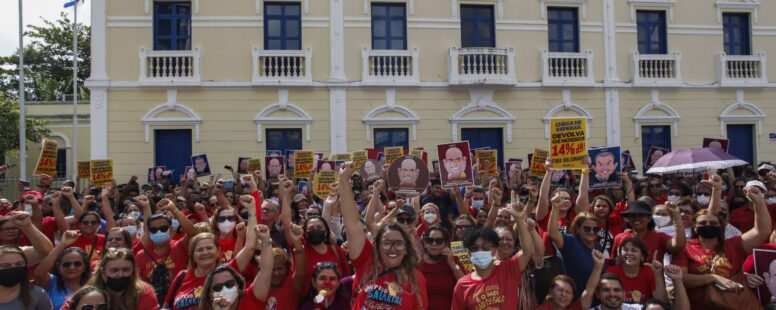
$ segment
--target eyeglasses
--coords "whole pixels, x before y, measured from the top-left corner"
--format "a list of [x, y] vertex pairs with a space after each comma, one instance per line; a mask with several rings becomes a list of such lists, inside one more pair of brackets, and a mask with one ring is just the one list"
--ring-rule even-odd
[[430, 245], [444, 245], [445, 243], [445, 239], [443, 238], [436, 238], [429, 237], [424, 239], [424, 241]]
[[658, 183], [651, 183], [647, 185], [649, 186], [647, 187], [658, 187], [662, 185]]
[[91, 221], [85, 220], [83, 221], [81, 221], [80, 224], [86, 226], [92, 226], [97, 225], [101, 222], [98, 220]]
[[407, 243], [403, 240], [387, 241], [388, 240], [384, 241], [381, 241], [380, 244], [382, 245], [380, 245], [383, 250], [388, 250], [392, 247], [397, 250], [401, 250], [405, 249]]
[[108, 309], [108, 305], [104, 303], [100, 304], [90, 305], [84, 305], [80, 307], [80, 310], [106, 310]]
[[236, 280], [232, 279], [225, 282], [224, 283], [216, 284], [213, 285], [212, 288], [214, 292], [219, 292], [225, 287], [230, 289], [236, 285]]
[[236, 221], [236, 216], [232, 215], [230, 216], [219, 216], [216, 218], [217, 222], [221, 223], [227, 221], [227, 220], [232, 222]]
[[73, 261], [71, 262], [62, 262], [60, 265], [61, 267], [66, 269], [73, 268], [81, 268], [83, 265], [83, 261]]
[[0, 232], [7, 233], [12, 233], [19, 232], [19, 229], [15, 227], [10, 227], [8, 228], [2, 228], [1, 227]]
[[414, 218], [410, 217], [397, 217], [396, 221], [400, 223], [407, 224], [411, 224], [414, 222]]
[[596, 226], [581, 226], [582, 230], [586, 233], [598, 233], [601, 229], [600, 227]]
[[107, 242], [122, 241], [124, 241], [124, 238], [122, 237], [109, 237], [111, 238], [106, 238]]
[[709, 221], [701, 221], [697, 223], [697, 226], [706, 226], [719, 227], [720, 225], [720, 223], [719, 222]]
[[149, 227], [149, 231], [152, 233], [156, 233], [160, 231], [165, 232], [169, 230], [170, 226], [168, 225], [163, 225], [165, 226], [155, 227]]

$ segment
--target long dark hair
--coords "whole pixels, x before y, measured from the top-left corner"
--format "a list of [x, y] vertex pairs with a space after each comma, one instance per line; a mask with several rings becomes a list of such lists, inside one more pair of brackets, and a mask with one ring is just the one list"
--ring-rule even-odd
[[106, 282], [103, 277], [107, 263], [116, 260], [126, 260], [132, 263], [133, 269], [130, 278], [130, 285], [119, 295], [118, 300], [114, 300], [110, 303], [109, 308], [115, 310], [135, 310], [140, 297], [140, 292], [144, 289], [145, 283], [138, 277], [137, 263], [130, 249], [121, 248], [107, 251], [101, 260], [91, 278], [88, 284], [103, 289], [107, 289]]
[[[24, 309], [26, 309], [32, 305], [31, 291], [32, 287], [29, 280], [25, 279], [19, 283], [20, 287], [19, 298], [24, 306]], [[17, 246], [0, 246], [0, 256], [8, 254], [16, 254], [22, 257], [25, 263], [25, 268], [29, 267], [28, 266], [28, 261], [23, 251]]]
[[[358, 284], [358, 291], [362, 290], [371, 283], [377, 280], [380, 275], [387, 271], [392, 271], [395, 275], [397, 282], [402, 286], [408, 284], [413, 288], [411, 294], [416, 296], [419, 303], [422, 303], [420, 293], [420, 283], [416, 274], [415, 267], [419, 264], [420, 260], [419, 252], [412, 237], [400, 226], [396, 222], [392, 222], [387, 225], [382, 226], [376, 235], [372, 245], [372, 249], [375, 257], [372, 264], [366, 274]], [[406, 253], [399, 266], [392, 268], [394, 270], [387, 270], [382, 261], [381, 254], [381, 246], [382, 236], [389, 231], [394, 231], [400, 233], [405, 243], [405, 249]]]
[[57, 258], [55, 267], [52, 269], [51, 273], [56, 276], [57, 279], [56, 284], [58, 289], [63, 290], [65, 289], [65, 284], [59, 269], [61, 265], [63, 259], [67, 254], [75, 253], [79, 255], [83, 264], [84, 268], [79, 280], [79, 284], [82, 286], [88, 281], [91, 275], [91, 268], [89, 259], [87, 255], [83, 249], [76, 247], [69, 247], [62, 252]]
[[220, 273], [225, 272], [230, 273], [235, 280], [238, 290], [238, 298], [235, 302], [239, 301], [243, 295], [245, 288], [246, 283], [243, 277], [232, 268], [226, 265], [221, 265], [209, 272], [206, 279], [201, 292], [200, 297], [199, 309], [202, 310], [211, 309], [213, 300], [210, 293], [212, 289], [213, 281], [214, 276]]
[[[342, 276], [339, 270], [337, 263], [328, 261], [323, 261], [325, 262], [320, 262], [315, 265], [312, 272], [311, 282], [314, 283], [318, 275], [324, 270], [332, 270], [336, 275], [339, 280], [340, 278], [340, 287], [341, 283]], [[309, 294], [308, 294], [311, 299], [318, 294], [318, 292], [311, 283]], [[339, 286], [338, 289], [339, 291]]]
[[78, 305], [83, 297], [93, 292], [97, 292], [102, 295], [104, 299], [106, 304], [110, 305], [110, 297], [108, 293], [104, 290], [93, 286], [85, 286], [80, 289], [73, 295], [68, 303], [69, 309], [75, 309]]
[[324, 243], [329, 244], [331, 244], [331, 231], [328, 223], [325, 219], [320, 216], [314, 215], [315, 216], [310, 216], [305, 219], [303, 227], [305, 234], [307, 233], [307, 227], [310, 221], [314, 220], [318, 220], [322, 222], [325, 228], [325, 234], [326, 238], [324, 239]]

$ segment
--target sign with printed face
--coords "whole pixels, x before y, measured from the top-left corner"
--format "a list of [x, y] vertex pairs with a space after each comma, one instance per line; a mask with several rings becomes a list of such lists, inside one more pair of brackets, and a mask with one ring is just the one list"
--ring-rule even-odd
[[587, 167], [584, 159], [587, 154], [586, 137], [586, 133], [587, 127], [585, 118], [555, 118], [550, 120], [550, 128], [551, 132], [550, 145], [550, 157], [552, 160], [553, 169], [582, 169]]
[[44, 139], [42, 142], [41, 152], [33, 175], [41, 175], [45, 174], [51, 176], [56, 176], [57, 149], [58, 147], [57, 143], [53, 140]]
[[285, 160], [283, 156], [265, 156], [266, 172], [266, 180], [272, 180], [277, 179], [279, 175], [285, 173], [285, 167], [284, 162]]
[[486, 171], [488, 176], [494, 177], [498, 177], [499, 174], [497, 158], [497, 150], [489, 149], [491, 150], [476, 150], [475, 155], [480, 171]]
[[318, 162], [318, 166], [316, 167], [316, 171], [320, 172], [322, 170], [335, 170], [336, 166], [336, 161], [332, 160], [319, 160]]
[[388, 169], [387, 178], [388, 185], [391, 190], [398, 195], [404, 197], [411, 197], [416, 196], [425, 190], [429, 183], [430, 178], [427, 166], [420, 158], [408, 155], [404, 155], [395, 159]]
[[244, 157], [238, 157], [238, 173], [241, 174], [247, 174], [248, 172], [248, 160], [250, 160], [250, 158]]
[[593, 148], [588, 151], [591, 161], [589, 177], [589, 188], [592, 189], [619, 187], [621, 186], [621, 178], [619, 174], [620, 156], [620, 149], [619, 145], [614, 147], [609, 147]]
[[314, 151], [310, 151], [296, 150], [294, 153], [294, 172], [296, 177], [303, 178], [307, 177], [314, 168]]
[[249, 159], [247, 162], [247, 171], [252, 174], [261, 171], [261, 163], [260, 159], [256, 158], [258, 159]]
[[437, 145], [438, 158], [440, 159], [440, 177], [442, 186], [448, 188], [458, 186], [469, 186], [473, 185], [472, 159], [469, 155], [470, 151], [469, 141], [463, 141], [454, 143], [442, 144]]
[[364, 162], [360, 170], [362, 172], [360, 173], [363, 179], [369, 181], [373, 181], [379, 179], [382, 175], [382, 171], [383, 167], [378, 160], [373, 159], [369, 159]]
[[761, 305], [767, 305], [776, 301], [776, 280], [776, 250], [760, 248], [753, 249], [755, 275], [756, 274], [764, 278], [764, 284], [759, 286], [757, 290], [758, 295]]
[[532, 177], [543, 177], [547, 171], [545, 164], [549, 152], [547, 150], [535, 149], [531, 156], [530, 169], [529, 175]]
[[702, 147], [705, 148], [715, 148], [720, 149], [727, 153], [728, 151], [729, 141], [728, 139], [718, 138], [708, 138], [704, 137], [703, 140]]
[[91, 160], [90, 163], [90, 180], [97, 186], [103, 186], [111, 183], [113, 179], [113, 171], [112, 160]]
[[519, 159], [515, 160], [510, 159], [509, 161], [505, 162], [504, 166], [506, 178], [506, 184], [510, 184], [510, 185], [519, 180], [522, 179], [522, 160]]
[[389, 165], [391, 165], [393, 161], [394, 160], [399, 157], [403, 155], [403, 147], [387, 147], [385, 148], [384, 149], [385, 159], [385, 163]]
[[206, 154], [201, 154], [199, 155], [195, 155], [191, 157], [191, 165], [194, 169], [196, 173], [197, 177], [207, 176], [211, 174], [209, 163]]
[[321, 199], [324, 200], [327, 198], [331, 190], [331, 185], [337, 181], [337, 173], [333, 170], [322, 170], [315, 175], [314, 184], [314, 194]]
[[644, 163], [644, 171], [646, 174], [646, 171], [654, 165], [661, 157], [670, 152], [670, 150], [666, 148], [651, 146], [648, 152], [648, 155]]

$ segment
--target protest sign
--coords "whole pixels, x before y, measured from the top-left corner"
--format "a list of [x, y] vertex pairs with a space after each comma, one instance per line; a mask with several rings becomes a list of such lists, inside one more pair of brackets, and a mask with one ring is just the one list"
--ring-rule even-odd
[[45, 174], [51, 176], [56, 176], [57, 148], [57, 143], [53, 140], [48, 140], [44, 139], [42, 142], [41, 152], [33, 175], [41, 175]]
[[113, 177], [113, 171], [112, 160], [91, 160], [90, 163], [90, 180], [97, 186], [102, 186], [107, 185], [112, 183]]
[[626, 151], [621, 152], [621, 157], [620, 162], [621, 172], [623, 172], [630, 173], [635, 167], [632, 160], [631, 155], [629, 150], [624, 150]]
[[354, 169], [357, 170], [361, 168], [361, 167], [367, 159], [367, 151], [363, 150], [359, 151], [355, 151], [351, 153], [351, 158], [354, 164]]
[[439, 179], [440, 177], [440, 164], [438, 160], [433, 160], [435, 161], [432, 161], [433, 172], [431, 176], [432, 179]]
[[185, 173], [184, 174], [186, 179], [190, 181], [195, 181], [197, 177], [196, 174], [195, 170], [190, 166], [186, 166], [184, 170]]
[[314, 168], [314, 151], [295, 150], [294, 153], [294, 173], [296, 177], [301, 178], [306, 178]]
[[333, 170], [322, 170], [315, 175], [314, 184], [314, 194], [321, 199], [324, 200], [327, 198], [331, 190], [332, 183], [336, 182], [337, 176], [336, 172]]
[[587, 127], [585, 118], [555, 118], [550, 121], [551, 136], [550, 141], [550, 157], [552, 160], [553, 169], [582, 169], [587, 167], [584, 159], [587, 154], [586, 137], [586, 133]]
[[191, 166], [194, 167], [197, 177], [207, 176], [211, 174], [209, 163], [206, 154], [202, 154], [198, 155], [191, 156]]
[[666, 148], [659, 147], [652, 145], [654, 146], [650, 146], [647, 157], [644, 162], [644, 173], [656, 163], [661, 157], [670, 152], [670, 150]]
[[273, 180], [277, 179], [280, 174], [284, 174], [285, 171], [284, 158], [283, 156], [265, 156], [266, 172], [266, 180]]
[[511, 185], [514, 183], [519, 181], [522, 177], [522, 160], [519, 159], [515, 160], [511, 159], [505, 163], [504, 169], [506, 180], [506, 184]]
[[472, 159], [469, 155], [470, 151], [469, 141], [463, 141], [454, 143], [442, 144], [437, 145], [438, 158], [440, 159], [440, 176], [442, 187], [449, 188], [459, 186], [469, 186], [473, 185]]
[[90, 162], [88, 161], [79, 161], [77, 162], [78, 166], [78, 177], [81, 178], [89, 178], [90, 176]]
[[248, 160], [250, 160], [250, 158], [244, 157], [238, 157], [238, 173], [241, 174], [247, 174], [248, 172]]
[[499, 174], [497, 156], [497, 150], [489, 149], [491, 150], [476, 150], [475, 155], [478, 165], [480, 171], [485, 171], [488, 176], [498, 176]]
[[351, 154], [349, 153], [345, 154], [333, 154], [332, 159], [336, 161], [350, 161], [351, 159]]
[[425, 190], [429, 181], [429, 174], [427, 166], [420, 158], [408, 155], [404, 155], [395, 159], [388, 169], [387, 176], [389, 188], [398, 195], [404, 197], [413, 197], [418, 195]]
[[620, 149], [619, 145], [614, 147], [591, 148], [588, 152], [591, 159], [591, 164], [589, 176], [589, 188], [592, 189], [619, 187], [621, 186], [621, 178], [619, 174], [620, 156]]
[[543, 177], [546, 172], [545, 162], [547, 158], [549, 152], [547, 150], [535, 149], [533, 153], [532, 153], [530, 170], [529, 175], [532, 177]]
[[469, 273], [474, 270], [474, 266], [470, 259], [469, 251], [463, 246], [463, 241], [454, 241], [450, 243], [451, 250], [454, 256], [458, 258], [458, 259], [465, 268], [464, 273]]
[[319, 160], [316, 169], [316, 171], [327, 170], [335, 170], [336, 165], [336, 161], [332, 160]]
[[764, 277], [765, 283], [757, 288], [758, 297], [761, 305], [767, 305], [776, 302], [774, 298], [776, 295], [776, 281], [774, 281], [774, 277], [776, 277], [776, 249], [756, 248], [753, 250], [755, 275], [760, 275]]
[[247, 171], [252, 174], [253, 173], [257, 172], [261, 172], [261, 163], [260, 159], [256, 158], [258, 159], [249, 159], [247, 162]]
[[364, 180], [373, 181], [379, 179], [382, 175], [382, 170], [383, 168], [379, 161], [374, 159], [369, 159], [365, 161], [360, 170], [360, 174]]
[[384, 148], [385, 159], [385, 163], [389, 165], [391, 165], [393, 161], [394, 160], [399, 157], [403, 155], [403, 147], [399, 146], [400, 147], [388, 147]]
[[727, 153], [728, 151], [729, 144], [729, 140], [728, 139], [720, 138], [708, 138], [704, 137], [703, 140], [702, 147], [705, 148], [715, 148], [720, 149]]

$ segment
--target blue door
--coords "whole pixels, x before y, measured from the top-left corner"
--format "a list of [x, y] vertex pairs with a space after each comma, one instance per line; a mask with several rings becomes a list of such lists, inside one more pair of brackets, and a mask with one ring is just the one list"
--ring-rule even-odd
[[[503, 167], [503, 159], [504, 155], [503, 148], [502, 128], [463, 128], [461, 131], [461, 141], [469, 140], [471, 150], [482, 148], [488, 148], [497, 150], [498, 160], [498, 166]], [[474, 163], [474, 158], [472, 156], [473, 161]]]
[[191, 130], [186, 129], [182, 130], [155, 130], [155, 166], [166, 166], [168, 170], [173, 170], [173, 174], [171, 177], [172, 183], [177, 183], [180, 175], [184, 173], [185, 166], [190, 166], [192, 153]]
[[642, 131], [641, 135], [642, 143], [642, 159], [646, 159], [648, 155], [649, 150], [651, 146], [659, 147], [671, 150], [671, 133], [670, 126], [666, 125], [662, 125], [660, 126], [642, 126]]
[[729, 140], [729, 145], [728, 149], [730, 154], [750, 163], [750, 164], [754, 164], [755, 160], [754, 155], [754, 144], [753, 125], [727, 125], [727, 136]]

